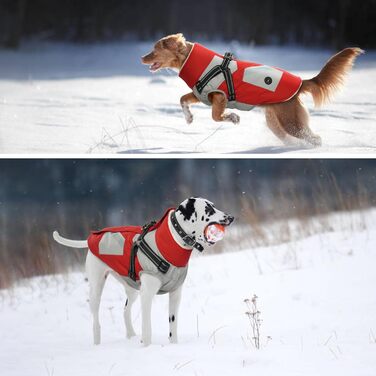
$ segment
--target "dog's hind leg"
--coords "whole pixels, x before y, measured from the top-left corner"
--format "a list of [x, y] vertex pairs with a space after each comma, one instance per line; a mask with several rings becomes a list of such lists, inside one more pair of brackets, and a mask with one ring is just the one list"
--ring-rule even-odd
[[177, 328], [178, 312], [181, 299], [181, 295], [182, 287], [181, 285], [179, 288], [174, 291], [169, 293], [169, 327], [170, 331], [169, 335], [169, 339], [171, 343], [176, 343], [178, 342], [177, 333]]
[[152, 300], [159, 290], [161, 286], [161, 281], [156, 277], [146, 273], [142, 273], [140, 276], [141, 285], [140, 292], [141, 301], [142, 319], [142, 341], [145, 346], [149, 346], [151, 342], [152, 331], [151, 326], [151, 312]]
[[125, 287], [127, 298], [124, 308], [124, 319], [126, 330], [126, 334], [127, 338], [130, 338], [136, 335], [132, 323], [132, 313], [131, 315], [132, 306], [136, 299], [138, 294], [138, 291], [127, 285], [125, 285]]
[[266, 122], [268, 127], [274, 134], [276, 136], [284, 143], [288, 143], [286, 141], [287, 134], [288, 135], [281, 125], [280, 125], [273, 106], [265, 106], [265, 114]]
[[97, 258], [89, 251], [86, 260], [86, 271], [89, 283], [90, 292], [89, 295], [89, 302], [90, 308], [93, 318], [93, 330], [94, 344], [96, 345], [100, 344], [101, 338], [101, 329], [99, 319], [99, 310], [101, 297], [103, 289], [108, 272], [106, 265], [101, 261]]
[[297, 138], [302, 139], [314, 146], [321, 146], [321, 137], [313, 133], [309, 126], [309, 114], [307, 109], [299, 97], [295, 97], [287, 102], [276, 104], [271, 105], [280, 126], [290, 135]]
[[190, 109], [190, 105], [194, 103], [198, 103], [199, 99], [195, 96], [193, 92], [191, 92], [181, 97], [180, 102], [183, 111], [187, 124], [191, 124], [193, 121], [193, 115]]

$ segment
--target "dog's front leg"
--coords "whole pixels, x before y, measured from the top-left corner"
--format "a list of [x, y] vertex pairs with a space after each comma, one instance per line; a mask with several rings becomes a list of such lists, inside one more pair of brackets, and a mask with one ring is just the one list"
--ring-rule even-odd
[[142, 273], [140, 277], [141, 284], [140, 293], [141, 300], [142, 320], [142, 341], [145, 347], [146, 346], [150, 345], [151, 341], [152, 332], [151, 327], [151, 310], [152, 302], [153, 298], [159, 290], [161, 286], [161, 281], [157, 278], [151, 275], [144, 273]]
[[130, 338], [136, 335], [132, 324], [132, 315], [131, 313], [133, 304], [135, 301], [137, 297], [138, 293], [138, 291], [127, 285], [126, 285], [125, 289], [126, 291], [127, 299], [124, 308], [124, 319], [126, 330], [126, 334], [127, 338]]
[[180, 102], [183, 111], [187, 124], [191, 124], [193, 121], [193, 115], [190, 109], [190, 105], [194, 103], [198, 103], [199, 101], [197, 97], [191, 92], [181, 97]]
[[169, 327], [170, 331], [169, 335], [169, 339], [171, 343], [177, 343], [178, 340], [177, 335], [177, 328], [178, 312], [181, 299], [181, 295], [182, 287], [181, 285], [179, 288], [174, 291], [169, 293]]
[[209, 100], [211, 101], [212, 105], [212, 117], [214, 121], [219, 122], [226, 121], [231, 122], [235, 124], [237, 124], [240, 122], [240, 118], [237, 114], [233, 113], [229, 113], [225, 112], [225, 111], [227, 104], [227, 99], [224, 94], [220, 93], [213, 93], [209, 95]]

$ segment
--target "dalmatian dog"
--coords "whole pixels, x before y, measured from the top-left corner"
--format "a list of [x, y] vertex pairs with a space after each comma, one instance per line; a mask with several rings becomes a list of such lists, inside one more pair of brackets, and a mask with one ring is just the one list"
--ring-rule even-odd
[[147, 347], [152, 341], [151, 314], [152, 300], [156, 294], [169, 293], [169, 339], [171, 343], [177, 343], [178, 339], [177, 333], [178, 313], [181, 298], [182, 286], [187, 274], [189, 257], [194, 249], [202, 251], [206, 248], [212, 246], [224, 237], [225, 229], [234, 221], [234, 217], [219, 210], [208, 199], [192, 197], [182, 202], [177, 208], [170, 208], [158, 222], [143, 228], [136, 226], [109, 228], [91, 233], [87, 240], [73, 240], [62, 237], [54, 230], [53, 237], [59, 244], [75, 248], [88, 248], [86, 260], [86, 271], [90, 289], [90, 308], [93, 318], [93, 330], [94, 344], [99, 344], [101, 339], [101, 331], [99, 319], [99, 309], [102, 292], [108, 274], [112, 275], [124, 286], [127, 298], [124, 309], [124, 319], [127, 338], [135, 337], [135, 331], [132, 324], [131, 314], [132, 306], [140, 292], [141, 302], [142, 324], [141, 342]]

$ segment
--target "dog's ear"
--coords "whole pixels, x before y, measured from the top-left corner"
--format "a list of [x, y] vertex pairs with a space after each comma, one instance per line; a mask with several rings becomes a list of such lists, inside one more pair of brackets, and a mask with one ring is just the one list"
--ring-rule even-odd
[[192, 216], [195, 211], [195, 205], [196, 199], [194, 198], [189, 198], [186, 202], [185, 206], [181, 205], [180, 204], [177, 210], [181, 212], [184, 218], [184, 221], [189, 220], [190, 220]]
[[162, 47], [170, 50], [175, 51], [179, 50], [179, 48], [185, 45], [185, 39], [182, 33], [178, 33], [178, 34], [171, 35], [162, 39]]

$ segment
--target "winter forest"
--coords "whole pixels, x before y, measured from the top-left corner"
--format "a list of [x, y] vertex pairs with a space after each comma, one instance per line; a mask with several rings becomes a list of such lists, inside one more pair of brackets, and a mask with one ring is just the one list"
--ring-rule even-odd
[[215, 40], [222, 39], [253, 43], [257, 45], [272, 44], [293, 44], [341, 48], [347, 45], [360, 44], [365, 48], [376, 47], [376, 0], [357, 1], [353, 0], [307, 0], [303, 1], [293, 0], [280, 1], [276, 0], [232, 0], [194, 0], [187, 2], [168, 0], [151, 1], [147, 0], [130, 1], [126, 0], [70, 0], [66, 1], [48, 0], [3, 0], [0, 4], [0, 42], [3, 46], [16, 48], [24, 37], [33, 37], [40, 39], [65, 40], [83, 42], [89, 42], [122, 38], [141, 39], [150, 39], [177, 31], [186, 33], [192, 38]]

